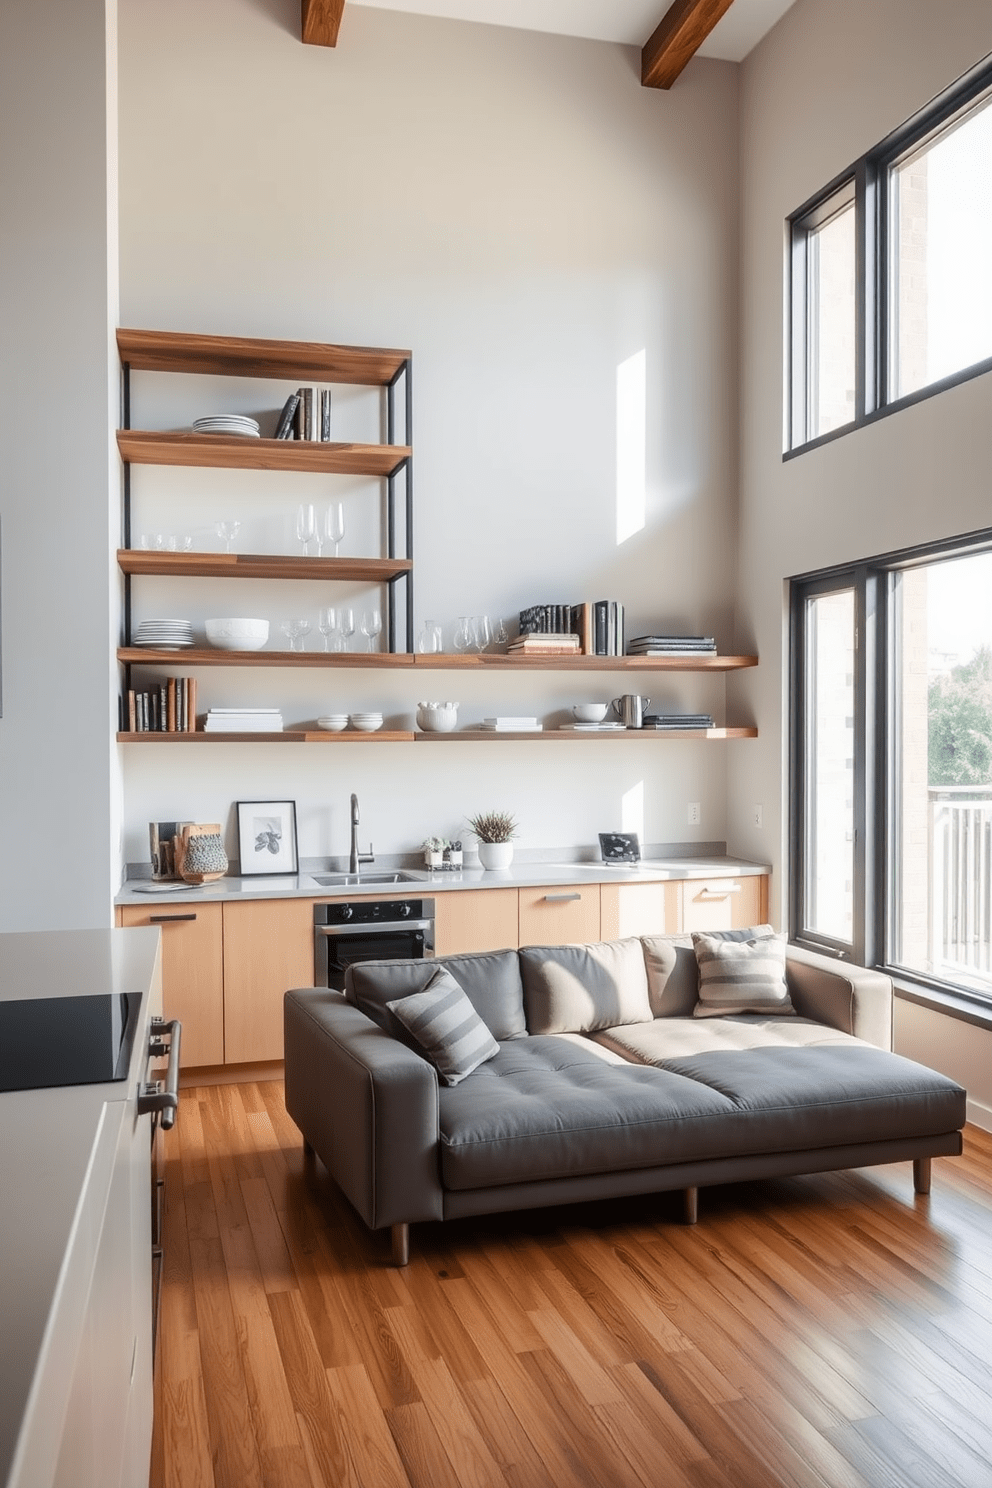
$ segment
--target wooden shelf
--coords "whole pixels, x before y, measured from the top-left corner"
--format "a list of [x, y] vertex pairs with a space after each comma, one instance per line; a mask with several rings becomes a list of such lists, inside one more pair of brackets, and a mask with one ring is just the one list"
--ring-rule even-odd
[[388, 349], [253, 338], [224, 337], [121, 328], [116, 332], [120, 359], [134, 370], [205, 374], [273, 379], [311, 380], [382, 387], [393, 381], [411, 355], [407, 350]]
[[191, 667], [205, 666], [276, 667], [296, 667], [387, 668], [412, 666], [413, 658], [409, 653], [314, 652], [272, 651], [231, 651], [210, 647], [163, 650], [132, 646], [118, 648], [117, 657], [120, 662], [135, 665], [165, 666], [185, 672]]
[[715, 741], [757, 737], [757, 729], [753, 727], [718, 727], [705, 729], [665, 730], [651, 728], [601, 731], [554, 729], [520, 732], [499, 732], [489, 729], [468, 729], [446, 733], [421, 732], [416, 735], [417, 742], [463, 742], [526, 741], [531, 742], [573, 740], [586, 742], [608, 740], [643, 741], [648, 738], [681, 741], [702, 739]]
[[122, 459], [133, 464], [211, 468], [247, 469], [346, 474], [385, 477], [395, 474], [412, 454], [410, 446], [265, 439], [213, 434], [197, 434], [187, 431], [155, 431], [124, 429], [117, 431], [117, 442]]
[[186, 553], [161, 550], [120, 549], [117, 554], [118, 564], [122, 572], [134, 575], [161, 575], [220, 578], [264, 578], [367, 582], [386, 582], [412, 570], [412, 561], [407, 559], [339, 558], [316, 558], [287, 555], [257, 555], [218, 553]]
[[433, 669], [470, 670], [475, 669], [570, 671], [622, 671], [722, 672], [758, 666], [758, 656], [724, 656], [708, 655], [701, 657], [673, 656], [654, 657], [575, 655], [558, 655], [547, 657], [509, 655], [504, 653], [416, 654], [415, 666]]
[[[135, 647], [121, 647], [117, 654], [119, 661], [135, 664], [177, 666], [264, 666], [370, 668], [412, 667], [429, 670], [455, 669], [524, 670], [625, 672], [658, 671], [721, 672], [757, 665], [757, 657], [716, 657], [698, 661], [686, 658], [650, 658], [581, 656], [522, 662], [501, 654], [464, 656], [424, 655], [401, 652], [394, 653], [257, 651], [235, 652], [206, 647], [174, 651], [161, 651]], [[299, 562], [346, 562], [350, 560], [295, 560]], [[179, 558], [186, 555], [151, 555], [147, 556]], [[370, 563], [388, 560], [356, 560]]]
[[311, 744], [405, 743], [414, 741], [415, 736], [412, 731], [382, 730], [371, 732], [347, 730], [338, 733], [322, 730], [286, 730], [279, 732], [207, 732], [199, 730], [195, 732], [118, 732], [117, 739], [119, 743], [168, 744], [280, 743]]

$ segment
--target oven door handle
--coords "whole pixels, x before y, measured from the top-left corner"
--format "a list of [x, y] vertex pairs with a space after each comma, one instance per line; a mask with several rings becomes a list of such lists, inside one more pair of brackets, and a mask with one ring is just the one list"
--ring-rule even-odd
[[170, 1130], [174, 1124], [179, 1102], [179, 1072], [181, 1033], [181, 1022], [174, 1019], [167, 1022], [156, 1022], [152, 1029], [153, 1045], [151, 1051], [152, 1055], [165, 1051], [157, 1046], [161, 1034], [169, 1034], [168, 1063], [165, 1081], [154, 1081], [144, 1084], [139, 1091], [137, 1101], [137, 1114], [158, 1113], [162, 1130]]
[[373, 937], [383, 933], [393, 933], [401, 931], [427, 931], [433, 927], [434, 922], [430, 920], [403, 920], [394, 922], [360, 922], [356, 924], [349, 923], [340, 925], [315, 925], [315, 934], [323, 937], [362, 936]]

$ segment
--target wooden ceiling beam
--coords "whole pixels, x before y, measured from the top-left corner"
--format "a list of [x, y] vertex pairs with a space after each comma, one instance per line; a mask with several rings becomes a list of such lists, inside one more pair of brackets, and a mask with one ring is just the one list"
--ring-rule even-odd
[[672, 5], [642, 50], [642, 86], [669, 89], [734, 0], [673, 0]]
[[303, 43], [332, 47], [336, 46], [345, 0], [301, 0], [301, 16], [302, 38]]

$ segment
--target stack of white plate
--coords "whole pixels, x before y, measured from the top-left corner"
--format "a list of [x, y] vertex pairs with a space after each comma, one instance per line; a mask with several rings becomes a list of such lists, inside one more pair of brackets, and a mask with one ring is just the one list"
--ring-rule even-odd
[[193, 646], [194, 642], [191, 622], [180, 619], [149, 619], [140, 622], [134, 635], [134, 645], [141, 647], [174, 650]]
[[361, 712], [350, 714], [349, 719], [352, 728], [365, 732], [372, 732], [381, 728], [383, 721], [383, 715], [379, 712]]
[[347, 726], [349, 719], [346, 713], [322, 715], [317, 719], [318, 729], [335, 732], [343, 731]]
[[192, 424], [193, 433], [222, 434], [249, 437], [260, 437], [259, 425], [256, 420], [247, 416], [232, 414], [198, 417]]

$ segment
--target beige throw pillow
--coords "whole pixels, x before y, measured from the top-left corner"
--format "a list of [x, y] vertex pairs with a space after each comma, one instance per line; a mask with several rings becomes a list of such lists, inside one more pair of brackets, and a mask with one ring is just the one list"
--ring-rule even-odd
[[785, 934], [762, 935], [750, 940], [730, 940], [719, 935], [694, 932], [692, 937], [700, 976], [699, 999], [693, 1013], [694, 1017], [709, 1017], [745, 1013], [795, 1016], [785, 979]]

